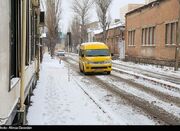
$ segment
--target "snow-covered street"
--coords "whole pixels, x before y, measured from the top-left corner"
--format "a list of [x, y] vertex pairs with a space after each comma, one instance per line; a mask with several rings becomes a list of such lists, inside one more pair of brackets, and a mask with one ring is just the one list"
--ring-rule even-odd
[[115, 124], [112, 120], [96, 106], [96, 105], [76, 84], [72, 79], [69, 83], [68, 78], [68, 70], [65, 66], [63, 62], [60, 64], [58, 60], [52, 60], [46, 53], [41, 70], [40, 77], [41, 77], [39, 82], [38, 83], [37, 87], [34, 92], [34, 96], [32, 98], [32, 105], [29, 110], [28, 113], [27, 120], [28, 118], [28, 124], [31, 125], [94, 125]]
[[[175, 91], [162, 86], [155, 85], [146, 81], [135, 78], [126, 74], [122, 74], [117, 72], [113, 72], [111, 76], [101, 75], [95, 75], [86, 76], [80, 73], [79, 71], [77, 62], [72, 59], [78, 60], [76, 55], [71, 59], [67, 59], [67, 57], [60, 63], [58, 58], [51, 59], [49, 55], [45, 54], [41, 68], [40, 79], [35, 90], [34, 91], [34, 95], [31, 100], [33, 105], [29, 108], [27, 116], [28, 125], [148, 125], [177, 124], [180, 119], [180, 105], [179, 101], [180, 97], [178, 87]], [[68, 67], [68, 62], [70, 64]]]

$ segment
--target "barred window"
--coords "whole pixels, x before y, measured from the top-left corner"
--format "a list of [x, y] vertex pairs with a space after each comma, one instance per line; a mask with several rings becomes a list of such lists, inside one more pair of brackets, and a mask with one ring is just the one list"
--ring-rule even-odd
[[176, 37], [178, 25], [178, 22], [172, 22], [174, 23], [170, 23], [166, 24], [166, 30], [165, 34], [166, 38], [166, 45], [176, 45]]
[[135, 30], [131, 31], [128, 31], [128, 45], [131, 46], [135, 46]]
[[145, 46], [155, 46], [155, 27], [149, 27], [147, 28], [143, 28], [142, 31], [142, 45]]

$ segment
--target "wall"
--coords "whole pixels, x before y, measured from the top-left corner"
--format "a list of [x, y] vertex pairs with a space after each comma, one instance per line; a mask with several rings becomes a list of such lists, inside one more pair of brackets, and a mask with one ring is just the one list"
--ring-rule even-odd
[[125, 14], [130, 11], [140, 7], [144, 5], [145, 4], [129, 4], [120, 8], [120, 20], [123, 22], [125, 22]]
[[[10, 0], [0, 0], [0, 18], [4, 18], [2, 19], [0, 19], [0, 46], [1, 44], [0, 53], [0, 118], [4, 118], [9, 116], [17, 102], [20, 94], [19, 87], [20, 81], [16, 81], [15, 87], [9, 92], [9, 70], [9, 52], [10, 52], [9, 48], [10, 43], [9, 36], [10, 31], [9, 27], [10, 19]], [[6, 121], [0, 121], [0, 126], [2, 123]]]
[[[137, 57], [142, 58], [155, 59], [158, 61], [164, 60], [166, 61], [173, 62], [175, 57], [175, 47], [165, 45], [165, 27], [166, 23], [174, 21], [177, 21], [178, 18], [179, 4], [177, 0], [165, 0], [165, 1], [158, 3], [160, 4], [155, 5], [152, 7], [148, 7], [143, 9], [127, 15], [126, 18], [126, 55], [129, 57]], [[155, 47], [145, 47], [141, 46], [142, 40], [141, 38], [142, 34], [142, 28], [147, 27], [149, 26], [156, 26], [155, 33]], [[136, 30], [135, 39], [135, 46], [133, 47], [128, 46], [128, 30], [132, 30], [130, 29], [134, 29]]]
[[[106, 43], [110, 49], [111, 50], [111, 54], [112, 52], [115, 56], [116, 57], [114, 58], [119, 57], [120, 53], [120, 48], [122, 48], [118, 46], [120, 46], [120, 42], [124, 40], [124, 26], [119, 26], [112, 28], [108, 30], [107, 38], [107, 42]], [[103, 35], [101, 32], [100, 34], [96, 34], [95, 36], [97, 41], [102, 42], [102, 39]]]

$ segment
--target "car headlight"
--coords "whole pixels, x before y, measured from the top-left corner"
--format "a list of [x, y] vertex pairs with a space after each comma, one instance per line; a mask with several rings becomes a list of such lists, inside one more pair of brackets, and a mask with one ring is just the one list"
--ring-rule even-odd
[[104, 64], [112, 64], [112, 61], [110, 60], [106, 61], [104, 61]]
[[109, 60], [108, 61], [96, 62], [87, 61], [86, 64], [112, 64], [112, 62], [113, 61]]

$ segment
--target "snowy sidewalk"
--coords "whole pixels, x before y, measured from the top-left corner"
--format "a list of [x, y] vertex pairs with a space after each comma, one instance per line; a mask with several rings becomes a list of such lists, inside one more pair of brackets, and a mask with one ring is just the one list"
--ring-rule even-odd
[[73, 80], [72, 78], [70, 82], [68, 82], [68, 70], [65, 64], [63, 63], [59, 64], [58, 60], [52, 60], [48, 54], [45, 54], [43, 63], [42, 64], [40, 75], [40, 79], [37, 85], [37, 87], [34, 91], [34, 95], [32, 98], [32, 105], [29, 109], [27, 117], [28, 123], [28, 125], [108, 125], [113, 124], [112, 120], [97, 107], [84, 93]]

